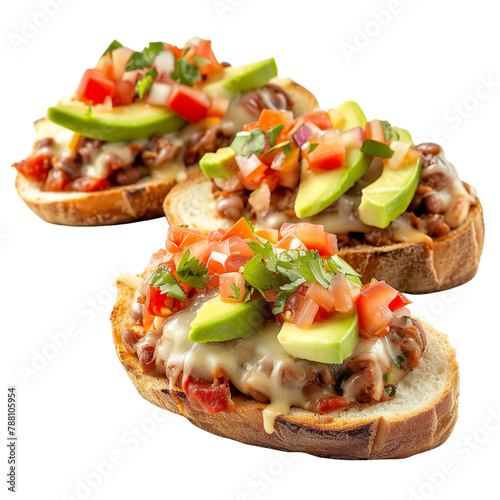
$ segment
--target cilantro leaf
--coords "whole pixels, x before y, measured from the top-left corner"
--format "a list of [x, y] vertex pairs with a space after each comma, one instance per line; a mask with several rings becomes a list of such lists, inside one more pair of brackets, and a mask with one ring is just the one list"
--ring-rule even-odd
[[140, 52], [134, 52], [128, 62], [126, 67], [126, 71], [145, 68], [149, 68], [153, 62], [154, 59], [158, 53], [164, 50], [164, 46], [163, 42], [150, 42], [148, 47], [146, 47]]
[[267, 267], [265, 262], [262, 261], [262, 254], [259, 253], [246, 263], [243, 270], [243, 274], [247, 283], [252, 287], [263, 295], [263, 290], [268, 290], [277, 289], [279, 285], [276, 280], [277, 276], [272, 273]]
[[250, 137], [250, 132], [249, 132], [243, 131], [245, 132], [241, 132], [237, 133], [235, 137], [230, 146], [236, 153], [240, 153], [242, 148], [246, 143]]
[[282, 148], [287, 156], [291, 151], [290, 143], [292, 142], [290, 140], [286, 140], [288, 141], [285, 141], [275, 145], [269, 149], [266, 153], [266, 155], [280, 148]]
[[396, 387], [393, 385], [387, 385], [389, 386], [385, 387], [385, 391], [388, 396], [392, 398], [396, 395]]
[[206, 65], [210, 63], [210, 60], [202, 57], [197, 56], [193, 56], [192, 59], [194, 60], [198, 67], [201, 67]]
[[103, 53], [101, 57], [106, 55], [109, 52], [111, 52], [116, 49], [119, 48], [123, 47], [123, 45], [119, 42], [117, 40], [113, 40], [107, 48]]
[[261, 155], [266, 146], [266, 138], [264, 132], [258, 128], [255, 128], [251, 130], [247, 140], [243, 145], [241, 149], [240, 154], [245, 157], [249, 157], [254, 154]]
[[266, 134], [269, 140], [269, 144], [271, 147], [275, 145], [277, 139], [279, 134], [284, 127], [281, 123], [271, 128], [266, 131]]
[[319, 143], [313, 143], [309, 145], [308, 153], [311, 153], [318, 147]]
[[208, 275], [208, 268], [195, 257], [190, 259], [190, 252], [188, 248], [183, 255], [177, 267], [177, 275], [180, 281], [181, 282], [195, 288], [204, 289], [209, 278]]
[[297, 289], [293, 289], [287, 290], [281, 290], [276, 297], [275, 301], [275, 305], [272, 311], [275, 315], [283, 312], [289, 299], [292, 295], [296, 293]]
[[240, 291], [238, 287], [237, 287], [235, 283], [232, 283], [231, 285], [231, 289], [233, 290], [235, 294], [234, 296], [230, 296], [229, 298], [239, 300], [240, 296]]
[[250, 301], [255, 290], [252, 286], [244, 299], [244, 303], [246, 303]]
[[271, 243], [267, 240], [256, 235], [255, 234], [255, 238], [259, 241], [259, 243], [250, 241], [246, 243], [254, 253], [255, 255], [260, 253], [265, 258], [266, 258], [273, 253], [273, 247]]
[[392, 139], [399, 139], [399, 134], [394, 130], [393, 129], [391, 125], [388, 121], [380, 120], [384, 134], [384, 141], [388, 141]]
[[198, 67], [190, 62], [184, 58], [178, 58], [176, 65], [176, 70], [172, 71], [170, 75], [173, 79], [180, 83], [188, 86], [193, 88], [194, 82], [201, 81], [201, 76]]
[[150, 91], [155, 79], [158, 74], [157, 70], [154, 67], [146, 72], [143, 78], [136, 83], [135, 92], [140, 100]]
[[175, 298], [184, 302], [186, 301], [186, 294], [173, 275], [168, 271], [165, 268], [159, 267], [151, 277], [147, 283], [150, 284], [156, 289], [160, 290], [161, 294], [167, 294], [167, 297]]

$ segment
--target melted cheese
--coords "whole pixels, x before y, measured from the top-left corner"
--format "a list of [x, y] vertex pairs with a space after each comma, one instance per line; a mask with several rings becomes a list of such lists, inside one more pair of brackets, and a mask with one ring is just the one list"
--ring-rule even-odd
[[34, 122], [35, 134], [35, 140], [38, 141], [45, 138], [51, 138], [54, 140], [54, 144], [39, 151], [55, 156], [61, 156], [63, 153], [68, 151], [69, 144], [74, 134], [73, 132], [48, 120], [48, 118], [43, 118]]
[[[307, 375], [307, 369], [314, 367], [318, 368], [332, 366], [294, 358], [287, 354], [277, 339], [280, 327], [275, 322], [270, 322], [250, 336], [225, 342], [195, 343], [189, 340], [190, 325], [202, 305], [204, 298], [200, 296], [197, 301], [165, 322], [162, 339], [157, 351], [157, 357], [163, 361], [171, 387], [177, 384], [181, 371], [184, 382], [189, 375], [211, 383], [213, 379], [212, 373], [222, 370], [231, 382], [241, 393], [254, 397], [258, 394], [263, 395], [262, 400], [269, 400], [269, 404], [263, 410], [264, 429], [269, 433], [274, 432], [274, 422], [277, 415], [287, 414], [292, 406], [304, 407], [309, 401], [302, 389]], [[384, 389], [383, 374], [390, 370], [391, 362], [384, 344], [381, 340], [364, 340], [360, 339], [353, 354], [364, 359], [373, 359], [377, 367], [377, 394], [379, 399]], [[323, 393], [322, 397], [335, 396], [334, 387], [323, 385], [320, 389]], [[286, 373], [293, 373], [293, 377], [286, 379]], [[298, 380], [295, 385], [289, 380]], [[337, 365], [340, 372], [342, 365]]]

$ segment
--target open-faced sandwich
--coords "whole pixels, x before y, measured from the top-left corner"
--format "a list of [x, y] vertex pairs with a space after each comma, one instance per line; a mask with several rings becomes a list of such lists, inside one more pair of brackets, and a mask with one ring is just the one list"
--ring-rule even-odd
[[119, 223], [161, 216], [164, 197], [176, 182], [186, 177], [186, 166], [196, 164], [205, 153], [230, 144], [245, 122], [257, 119], [263, 108], [287, 109], [296, 114], [302, 114], [317, 108], [317, 101], [310, 93], [290, 79], [278, 79], [275, 61], [270, 59], [235, 67], [219, 62], [213, 53], [210, 41], [197, 38], [189, 40], [183, 48], [155, 41], [138, 53], [115, 41], [107, 48], [95, 67], [85, 71], [75, 93], [48, 110], [47, 116], [35, 122], [36, 140], [30, 156], [14, 165], [18, 171], [15, 187], [29, 208], [46, 221], [69, 225], [98, 225]]
[[169, 227], [165, 247], [153, 255], [147, 268], [140, 276], [125, 274], [118, 278], [118, 298], [111, 316], [114, 343], [120, 360], [141, 395], [154, 404], [188, 418], [194, 425], [213, 433], [249, 444], [334, 458], [356, 459], [379, 458], [402, 458], [437, 447], [445, 441], [455, 425], [458, 409], [458, 368], [454, 351], [445, 335], [409, 315], [408, 299], [384, 282], [375, 280], [362, 287], [358, 273], [337, 255], [336, 237], [315, 224], [285, 224], [279, 229], [254, 228], [243, 218], [231, 227], [206, 234], [186, 227]]
[[361, 274], [364, 284], [374, 276], [405, 292], [424, 293], [448, 289], [470, 280], [476, 274], [483, 245], [484, 227], [481, 205], [473, 188], [461, 181], [453, 165], [446, 159], [440, 146], [429, 143], [414, 146], [407, 130], [393, 127], [386, 121], [374, 120], [368, 122], [357, 103], [348, 101], [335, 110], [317, 111], [295, 118], [285, 110], [263, 110], [258, 120], [245, 125], [230, 146], [205, 155], [200, 162], [201, 169], [174, 189], [165, 200], [164, 210], [172, 225], [186, 224], [206, 232], [220, 227], [228, 228], [242, 215], [262, 227], [278, 228], [284, 223], [306, 222], [324, 225], [326, 230], [338, 235], [339, 254]]

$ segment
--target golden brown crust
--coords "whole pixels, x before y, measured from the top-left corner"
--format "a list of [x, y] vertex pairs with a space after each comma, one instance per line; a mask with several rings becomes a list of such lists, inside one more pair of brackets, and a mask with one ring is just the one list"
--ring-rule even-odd
[[[429, 359], [431, 355], [429, 348], [424, 354], [422, 364], [404, 378], [415, 387], [420, 379], [426, 380], [430, 375], [443, 378], [443, 388], [437, 392], [432, 384], [432, 396], [424, 403], [418, 398], [414, 401], [406, 402], [395, 412], [386, 412], [387, 403], [380, 403], [367, 409], [369, 416], [363, 418], [362, 413], [335, 411], [328, 414], [320, 415], [294, 408], [289, 415], [276, 417], [274, 434], [268, 434], [264, 431], [262, 412], [264, 405], [244, 396], [235, 396], [236, 410], [229, 412], [209, 415], [195, 408], [177, 386], [170, 391], [166, 378], [150, 375], [143, 372], [135, 355], [127, 352], [123, 346], [121, 335], [124, 330], [134, 326], [129, 313], [134, 291], [122, 283], [118, 283], [118, 297], [111, 316], [113, 338], [119, 359], [140, 395], [153, 404], [177, 414], [183, 415], [195, 425], [211, 433], [249, 444], [287, 451], [299, 451], [323, 457], [349, 459], [378, 459], [403, 458], [440, 446], [452, 433], [458, 414], [459, 372], [454, 350], [449, 344], [446, 336], [425, 325], [427, 335], [435, 339], [433, 356], [437, 359], [446, 358], [444, 362]], [[404, 388], [399, 396], [404, 398]], [[407, 395], [413, 392], [409, 389]]]
[[[383, 280], [402, 292], [411, 293], [427, 293], [445, 290], [463, 284], [474, 277], [478, 268], [484, 241], [484, 224], [482, 207], [479, 201], [471, 209], [465, 222], [446, 236], [434, 239], [434, 247], [432, 251], [425, 243], [401, 243], [379, 247], [364, 245], [340, 250], [339, 255], [352, 265], [362, 276], [362, 282], [367, 283], [374, 277], [379, 280]], [[231, 222], [217, 215], [214, 208], [214, 202], [210, 181], [199, 171], [187, 180], [175, 186], [166, 198], [163, 207], [169, 223], [173, 225], [188, 224], [192, 227], [207, 231], [230, 226]]]
[[16, 180], [16, 188], [19, 194], [28, 207], [37, 215], [44, 220], [50, 223], [73, 226], [95, 226], [116, 224], [130, 222], [140, 219], [149, 219], [161, 216], [163, 212], [161, 207], [164, 199], [175, 183], [175, 180], [165, 181], [153, 181], [88, 193], [75, 193], [71, 192], [49, 193], [41, 191], [38, 184], [30, 181], [18, 173]]

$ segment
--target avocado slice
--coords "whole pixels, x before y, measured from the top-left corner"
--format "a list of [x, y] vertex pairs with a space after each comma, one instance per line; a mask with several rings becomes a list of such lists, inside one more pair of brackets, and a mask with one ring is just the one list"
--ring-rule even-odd
[[[84, 136], [111, 142], [118, 141], [130, 141], [175, 132], [189, 122], [170, 110], [161, 106], [154, 106], [139, 102], [126, 106], [115, 107], [110, 111], [97, 111], [93, 109], [89, 110], [88, 106], [75, 100], [63, 100], [55, 107], [48, 108], [47, 117], [54, 122]], [[227, 67], [216, 81], [203, 85], [202, 90], [210, 97], [224, 96], [231, 97], [235, 94], [247, 92], [265, 84], [273, 77], [277, 75], [276, 61], [272, 58], [266, 60], [235, 67]]]
[[[374, 182], [363, 189], [362, 192], [361, 202], [358, 210], [360, 219], [363, 223], [380, 228], [385, 228], [407, 209], [413, 197], [419, 181], [422, 161], [420, 158], [414, 162], [402, 166], [395, 170], [385, 166], [380, 177]], [[398, 128], [394, 128], [399, 134], [399, 140], [413, 144], [411, 136], [408, 131]]]
[[359, 333], [358, 316], [357, 312], [342, 313], [335, 313], [326, 321], [315, 323], [307, 329], [301, 329], [290, 323], [284, 323], [278, 335], [278, 340], [287, 352], [292, 356], [313, 361], [331, 364], [340, 364], [351, 355], [357, 342]]
[[211, 97], [221, 96], [227, 96], [228, 94], [236, 94], [248, 92], [265, 84], [272, 78], [277, 76], [277, 66], [273, 57], [265, 60], [234, 67], [230, 66], [225, 68], [222, 74], [217, 80], [212, 83], [208, 83], [203, 87], [203, 91]]
[[[368, 156], [361, 153], [360, 149], [355, 148], [347, 151], [344, 166], [334, 170], [318, 172], [307, 169], [305, 164], [302, 168], [300, 181], [295, 204], [295, 211], [298, 217], [303, 218], [315, 215], [324, 210], [352, 187], [366, 172], [370, 164], [371, 160]], [[346, 101], [337, 108], [344, 118], [340, 126], [340, 131], [359, 126], [365, 127], [367, 119], [358, 104], [352, 101]]]
[[225, 341], [250, 335], [266, 321], [269, 315], [269, 310], [264, 299], [260, 295], [246, 303], [229, 303], [221, 301], [220, 294], [203, 304], [196, 317], [191, 324], [191, 329], [189, 335], [191, 341], [202, 343], [207, 342], [216, 342]]
[[65, 101], [48, 109], [47, 116], [52, 122], [65, 127], [83, 136], [111, 142], [130, 141], [175, 132], [188, 123], [183, 118], [166, 108], [138, 102], [125, 106], [118, 106], [109, 111], [96, 111], [77, 101]]
[[205, 176], [219, 178], [228, 178], [233, 176], [233, 173], [230, 167], [234, 161], [236, 153], [231, 147], [223, 147], [225, 148], [220, 148], [215, 152], [206, 153], [199, 161], [199, 165]]

